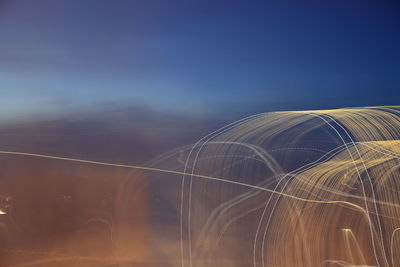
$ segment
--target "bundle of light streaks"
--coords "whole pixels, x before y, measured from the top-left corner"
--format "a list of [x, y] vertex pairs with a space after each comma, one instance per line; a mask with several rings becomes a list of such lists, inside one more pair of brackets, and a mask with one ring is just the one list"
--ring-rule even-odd
[[[79, 223], [62, 233], [70, 239], [54, 237], [54, 232], [50, 233], [51, 243], [46, 238], [36, 242], [10, 242], [3, 238], [0, 252], [8, 266], [108, 266], [163, 266], [200, 267], [207, 266], [230, 267], [242, 266], [263, 267], [371, 266], [388, 267], [400, 266], [400, 148], [400, 107], [370, 107], [315, 111], [278, 112], [255, 115], [228, 125], [200, 139], [197, 143], [176, 149], [158, 157], [144, 166], [138, 166], [13, 151], [0, 151], [2, 159], [19, 162], [23, 157], [28, 162], [35, 159], [51, 169], [55, 180], [64, 181], [62, 173], [73, 170], [80, 175], [70, 187], [77, 191], [74, 196], [84, 202], [85, 209], [80, 209], [76, 219]], [[114, 190], [103, 190], [111, 204], [96, 213], [90, 210], [102, 197], [79, 197], [88, 193], [81, 185], [85, 175], [91, 176], [93, 184], [105, 183]], [[1, 201], [1, 211], [11, 218], [2, 231], [13, 224], [22, 233], [29, 230], [19, 218], [31, 218], [20, 215], [11, 201]], [[82, 235], [88, 247], [93, 245], [93, 231], [103, 234], [102, 247], [86, 251], [82, 249]], [[91, 224], [98, 224], [97, 228], [86, 229]], [[2, 200], [7, 192], [0, 191]]]
[[[246, 119], [204, 138], [189, 153], [182, 188], [182, 216], [181, 221], [183, 266], [221, 266], [220, 258], [230, 259], [238, 264], [225, 264], [228, 266], [398, 266], [400, 262], [400, 238], [397, 231], [400, 227], [399, 192], [400, 119], [398, 107], [373, 107], [317, 111], [281, 112], [264, 114]], [[191, 176], [198, 173], [221, 177], [231, 181], [244, 182], [272, 190], [266, 193], [259, 190], [240, 189], [230, 184], [210, 185]]]

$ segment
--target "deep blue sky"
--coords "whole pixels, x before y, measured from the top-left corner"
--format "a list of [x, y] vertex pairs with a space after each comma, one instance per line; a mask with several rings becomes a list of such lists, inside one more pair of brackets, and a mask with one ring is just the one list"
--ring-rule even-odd
[[140, 106], [155, 110], [166, 110], [189, 113], [230, 112], [249, 113], [273, 110], [327, 108], [349, 106], [400, 104], [400, 1], [345, 0], [283, 1], [215, 1], [91, 0], [0, 0], [0, 110], [2, 117], [38, 114], [61, 114], [72, 111], [92, 110], [123, 106]]

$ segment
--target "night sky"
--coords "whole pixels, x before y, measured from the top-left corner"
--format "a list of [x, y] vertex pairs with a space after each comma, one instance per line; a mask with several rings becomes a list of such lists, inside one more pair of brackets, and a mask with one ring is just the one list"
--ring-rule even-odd
[[3, 120], [25, 117], [72, 114], [135, 106], [154, 111], [209, 115], [231, 113], [240, 115], [276, 110], [306, 109], [399, 104], [400, 86], [400, 2], [394, 1], [329, 1], [222, 1], [84, 0], [0, 0], [0, 110]]

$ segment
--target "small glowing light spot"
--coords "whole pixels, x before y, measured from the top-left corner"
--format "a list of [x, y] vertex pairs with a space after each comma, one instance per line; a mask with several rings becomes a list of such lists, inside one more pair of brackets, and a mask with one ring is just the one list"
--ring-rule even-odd
[[345, 229], [341, 229], [346, 232], [351, 232], [351, 229], [349, 228], [343, 228]]
[[4, 210], [0, 209], [0, 215], [4, 215], [7, 214]]

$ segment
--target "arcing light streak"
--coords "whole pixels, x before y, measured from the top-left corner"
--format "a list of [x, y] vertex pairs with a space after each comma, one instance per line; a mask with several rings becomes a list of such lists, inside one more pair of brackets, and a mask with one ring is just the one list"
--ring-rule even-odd
[[[130, 165], [95, 161], [56, 156], [32, 153], [28, 153], [11, 151], [0, 151], [0, 154], [4, 154], [20, 156], [25, 156], [58, 160], [67, 161], [90, 164], [107, 166], [142, 170], [147, 171], [153, 171], [157, 172], [174, 174], [183, 176], [184, 172], [175, 171], [163, 169], [149, 167]], [[325, 201], [303, 198], [292, 195], [263, 187], [229, 180], [221, 178], [196, 174], [192, 173], [191, 176], [193, 177], [221, 182], [238, 185], [279, 195], [297, 200], [302, 201], [321, 204], [341, 204], [360, 211], [362, 213], [368, 214], [362, 207], [346, 201]], [[62, 257], [58, 259], [51, 260], [50, 262], [57, 261], [68, 261], [76, 259], [85, 260], [106, 261], [111, 259], [94, 258], [76, 257]], [[116, 258], [113, 260], [117, 262], [124, 261], [135, 261], [132, 259], [125, 259]], [[26, 263], [28, 264], [18, 265], [19, 266], [25, 266], [36, 265], [36, 263]], [[49, 262], [47, 259], [42, 262]]]
[[[186, 146], [161, 156], [153, 162], [142, 166], [113, 163], [14, 151], [0, 151], [1, 157], [19, 162], [17, 158], [42, 158], [50, 167], [56, 162], [89, 166], [94, 169], [101, 166], [113, 168], [134, 170], [131, 178], [144, 177], [150, 184], [147, 194], [151, 196], [148, 206], [151, 214], [143, 213], [149, 226], [140, 230], [147, 239], [139, 239], [147, 253], [145, 257], [134, 256], [128, 257], [129, 253], [122, 254], [118, 252], [124, 245], [117, 236], [119, 224], [110, 222], [103, 218], [88, 218], [85, 222], [102, 222], [111, 238], [106, 239], [114, 253], [108, 255], [78, 255], [66, 253], [61, 249], [57, 255], [34, 258], [13, 264], [17, 266], [47, 266], [54, 263], [67, 265], [77, 261], [82, 266], [103, 266], [109, 264], [132, 266], [202, 267], [207, 266], [230, 267], [296, 267], [341, 266], [348, 267], [363, 266], [394, 267], [400, 264], [400, 240], [398, 232], [400, 225], [400, 109], [396, 107], [371, 107], [318, 111], [277, 112], [255, 115], [231, 124], [209, 134], [191, 146]], [[131, 228], [142, 227], [135, 223], [136, 217], [118, 211], [127, 209], [138, 200], [135, 194], [125, 189], [127, 182], [121, 184], [124, 196], [115, 195], [124, 202], [115, 201], [114, 212], [122, 215], [118, 218]], [[136, 189], [144, 179], [133, 179], [132, 187]], [[10, 247], [2, 251], [23, 251]], [[57, 241], [57, 248], [64, 247], [61, 241]], [[13, 209], [12, 203], [8, 203], [11, 216]], [[120, 180], [109, 178], [116, 183]]]

